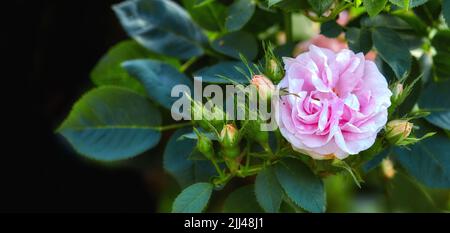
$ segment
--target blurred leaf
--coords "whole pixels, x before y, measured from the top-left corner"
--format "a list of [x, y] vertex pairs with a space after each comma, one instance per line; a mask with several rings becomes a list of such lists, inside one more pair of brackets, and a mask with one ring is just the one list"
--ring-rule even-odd
[[450, 27], [450, 1], [448, 0], [443, 0], [442, 7], [442, 12], [445, 20], [448, 27]]
[[395, 11], [397, 12], [392, 12], [392, 14], [403, 20], [405, 22], [418, 34], [424, 37], [428, 37], [427, 25], [419, 18], [412, 12], [410, 11], [404, 12], [406, 11]]
[[352, 27], [351, 27], [349, 28], [348, 28], [345, 35], [348, 42], [349, 48], [356, 53], [358, 52], [362, 52], [365, 54], [369, 52], [372, 48], [372, 38], [371, 31], [368, 29], [364, 28], [360, 29]]
[[161, 137], [161, 133], [154, 129], [161, 125], [161, 118], [159, 110], [153, 106], [142, 96], [130, 90], [121, 87], [103, 86], [92, 90], [85, 94], [74, 106], [70, 114], [62, 124], [57, 131], [63, 135], [79, 153], [95, 160], [110, 161], [125, 159], [135, 156], [155, 146], [159, 141]]
[[412, 8], [419, 6], [426, 3], [428, 0], [394, 0], [388, 0], [392, 3], [400, 7], [409, 9]]
[[275, 166], [275, 172], [279, 182], [289, 198], [302, 208], [310, 212], [324, 212], [326, 208], [324, 187], [321, 179], [314, 175], [308, 167], [299, 160], [289, 158], [279, 162]]
[[283, 1], [284, 0], [267, 0], [268, 6], [270, 7]]
[[[276, 4], [276, 6], [280, 8], [284, 11], [289, 12], [295, 12], [306, 9], [310, 7], [309, 0], [308, 1], [304, 0], [283, 0], [282, 2], [278, 1]], [[277, 0], [273, 1], [275, 2]]]
[[[196, 77], [201, 77], [203, 82], [209, 83], [228, 84], [232, 84], [231, 80], [241, 84], [248, 84], [251, 77], [251, 74], [243, 62], [239, 62], [225, 61], [226, 62], [221, 62], [212, 66], [202, 68], [201, 70], [195, 72], [194, 75]], [[244, 74], [240, 72], [242, 70]]]
[[[408, 173], [427, 186], [434, 188], [450, 188], [450, 156], [447, 155], [450, 150], [450, 141], [448, 137], [442, 133], [438, 133], [430, 138], [425, 139], [417, 143], [412, 145], [409, 149], [396, 147], [394, 149], [395, 157], [408, 172]], [[422, 133], [429, 132], [434, 132], [433, 128], [429, 128], [422, 124], [421, 127]]]
[[275, 173], [271, 167], [268, 167], [258, 173], [255, 183], [255, 190], [256, 198], [262, 208], [267, 212], [271, 213], [275, 213], [279, 211], [281, 202], [282, 202], [283, 192], [281, 187], [277, 180]]
[[132, 76], [139, 80], [144, 86], [146, 88], [147, 94], [151, 99], [157, 102], [166, 108], [171, 110], [172, 104], [179, 98], [170, 96], [173, 87], [179, 84], [185, 85], [193, 89], [193, 81], [185, 75], [181, 73], [176, 69], [169, 65], [158, 61], [142, 59], [137, 60], [132, 60], [124, 62], [122, 65], [128, 72]]
[[436, 212], [438, 211], [429, 195], [413, 180], [402, 173], [397, 172], [393, 179], [389, 180], [387, 183], [387, 188], [388, 202], [390, 207], [392, 211], [413, 212]]
[[91, 79], [97, 86], [110, 85], [125, 87], [133, 90], [141, 94], [145, 94], [145, 90], [141, 83], [129, 75], [120, 65], [124, 61], [141, 58], [149, 58], [166, 61], [175, 66], [180, 66], [177, 60], [153, 53], [143, 47], [133, 40], [126, 40], [117, 44], [110, 49], [108, 51], [95, 66], [91, 73]]
[[396, 30], [412, 30], [414, 27], [410, 25], [406, 22], [400, 18], [392, 15], [382, 14], [381, 14], [374, 17], [366, 17], [361, 19], [361, 25], [362, 27], [371, 28], [376, 28], [380, 27], [393, 29]]
[[203, 211], [207, 205], [213, 190], [213, 185], [209, 183], [197, 183], [190, 186], [185, 189], [178, 195], [173, 204], [172, 213], [199, 213]]
[[202, 44], [206, 43], [207, 39], [199, 27], [193, 23], [188, 13], [182, 7], [170, 0], [154, 0], [150, 1], [142, 0], [130, 0], [114, 5], [113, 9], [126, 32], [143, 46], [151, 50], [162, 54], [176, 57], [182, 59], [188, 59], [195, 56], [199, 56], [203, 54]]
[[194, 161], [188, 159], [191, 154], [194, 150], [196, 146], [196, 140], [178, 140], [181, 136], [192, 131], [192, 128], [183, 128], [174, 132], [168, 141], [164, 151], [163, 162], [164, 169], [175, 178], [181, 187], [185, 187], [197, 182], [204, 182], [208, 181], [210, 177], [216, 174], [216, 172], [210, 161]]
[[444, 129], [450, 130], [450, 100], [450, 91], [450, 81], [446, 81], [444, 82], [431, 82], [422, 92], [419, 99], [419, 106], [423, 109], [432, 113], [425, 118], [430, 122], [435, 125]]
[[398, 79], [404, 77], [409, 71], [411, 64], [411, 56], [409, 51], [396, 32], [388, 28], [379, 27], [374, 29], [372, 33], [372, 38], [374, 46], [377, 50], [378, 53], [385, 62], [392, 68]]
[[449, 43], [450, 39], [450, 30], [440, 30], [435, 35], [432, 40], [432, 44], [436, 51], [436, 55], [433, 56], [434, 71], [439, 81], [440, 80], [450, 80], [450, 47]]
[[237, 189], [228, 196], [224, 203], [223, 212], [228, 213], [259, 213], [264, 212], [258, 204], [255, 197], [254, 190], [254, 185], [247, 185]]
[[257, 42], [254, 36], [250, 34], [243, 31], [236, 31], [238, 32], [233, 32], [225, 35], [213, 41], [211, 45], [214, 50], [218, 52], [236, 59], [240, 59], [240, 53], [248, 60], [253, 60], [256, 56], [258, 52], [258, 47]]
[[227, 11], [227, 7], [222, 4], [213, 0], [205, 0], [200, 3], [199, 4], [199, 0], [182, 0], [183, 4], [188, 12], [189, 12], [194, 21], [198, 23], [202, 27], [208, 30], [213, 31], [220, 31], [224, 29], [225, 25], [225, 19]]
[[420, 5], [420, 6], [413, 9], [415, 14], [423, 20], [426, 24], [431, 26], [436, 22], [439, 20], [441, 12], [441, 1], [439, 0], [430, 0], [425, 3], [426, 4]]
[[251, 18], [253, 15], [255, 11], [255, 2], [251, 0], [236, 0], [229, 6], [228, 13], [225, 20], [225, 26], [228, 31], [237, 31], [241, 29]]
[[378, 15], [384, 8], [387, 2], [387, 0], [363, 0], [363, 2], [364, 6], [368, 13], [371, 17]]
[[385, 149], [376, 155], [370, 160], [363, 165], [363, 171], [366, 172], [366, 173], [375, 168], [381, 163], [383, 159], [390, 155], [390, 154], [392, 151], [392, 149], [391, 148], [387, 148]]
[[308, 2], [316, 13], [319, 15], [321, 15], [332, 5], [333, 1], [334, 0], [308, 0]]
[[337, 22], [332, 20], [321, 24], [320, 32], [325, 36], [331, 38], [335, 38], [339, 36], [343, 30], [343, 28], [339, 25], [336, 23]]

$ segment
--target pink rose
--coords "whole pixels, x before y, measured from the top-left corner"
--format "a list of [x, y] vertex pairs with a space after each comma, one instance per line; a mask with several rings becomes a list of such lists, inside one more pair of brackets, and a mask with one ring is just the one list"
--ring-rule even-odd
[[373, 62], [365, 59], [362, 53], [355, 54], [346, 48], [337, 53], [331, 50], [311, 45], [308, 51], [295, 58], [284, 58], [286, 74], [277, 87], [280, 92], [281, 98], [274, 98], [279, 107], [276, 111], [276, 119], [282, 134], [292, 145], [295, 150], [307, 154], [316, 159], [328, 159], [336, 157], [342, 159], [351, 154], [356, 154], [369, 148], [375, 141], [377, 134], [386, 123], [388, 114], [387, 109], [390, 105], [390, 98], [392, 94], [384, 77]]

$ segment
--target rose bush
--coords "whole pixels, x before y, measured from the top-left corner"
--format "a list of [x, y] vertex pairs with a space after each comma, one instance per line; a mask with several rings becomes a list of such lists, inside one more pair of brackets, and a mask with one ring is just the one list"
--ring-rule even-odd
[[[450, 68], [449, 64], [450, 52], [450, 1], [432, 0], [408, 1], [328, 0], [128, 0], [111, 7], [123, 29], [131, 38], [112, 47], [94, 67], [90, 77], [96, 86], [77, 101], [68, 116], [57, 130], [79, 154], [102, 163], [131, 166], [145, 174], [155, 167], [152, 163], [162, 157], [164, 169], [178, 183], [176, 188], [165, 186], [166, 190], [183, 189], [176, 197], [164, 192], [161, 201], [174, 203], [161, 211], [184, 212], [219, 211], [230, 212], [296, 212], [359, 211], [361, 206], [374, 206], [374, 211], [439, 211], [449, 209], [450, 167], [450, 101]], [[239, 90], [256, 89], [255, 93], [243, 91], [244, 101], [230, 101], [225, 95], [226, 105], [234, 107], [230, 112], [212, 101], [223, 96], [212, 91], [232, 84]], [[275, 103], [267, 108], [276, 113], [274, 121], [259, 108], [253, 108], [251, 96], [259, 96], [258, 103]], [[192, 114], [171, 114], [181, 109], [191, 109], [193, 114], [204, 118], [198, 120], [183, 118]], [[373, 192], [369, 198], [349, 198], [366, 193], [354, 189], [363, 185]], [[261, 130], [274, 122], [279, 127], [272, 131]], [[246, 116], [241, 119], [225, 117], [236, 112]], [[217, 191], [228, 198], [209, 198]], [[359, 203], [364, 200], [377, 198], [386, 194], [372, 203]], [[167, 176], [159, 174], [155, 180], [166, 180]], [[200, 77], [204, 85], [200, 89], [196, 84]], [[194, 97], [199, 88], [201, 98]]]

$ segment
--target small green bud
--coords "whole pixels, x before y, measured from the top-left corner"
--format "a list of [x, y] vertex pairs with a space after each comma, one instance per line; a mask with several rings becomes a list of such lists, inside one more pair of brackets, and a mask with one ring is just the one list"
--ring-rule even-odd
[[413, 127], [413, 124], [405, 120], [393, 120], [389, 122], [388, 122], [386, 126], [386, 138], [391, 144], [395, 145], [399, 145], [406, 139], [407, 139], [411, 132]]
[[214, 157], [214, 153], [213, 142], [209, 138], [202, 134], [196, 129], [194, 127], [194, 130], [197, 135], [198, 140], [197, 141], [197, 145], [196, 145], [199, 152], [200, 152], [208, 159], [210, 159]]
[[393, 95], [392, 96], [393, 102], [397, 102], [400, 99], [403, 92], [403, 84], [399, 83], [396, 83], [392, 91]]

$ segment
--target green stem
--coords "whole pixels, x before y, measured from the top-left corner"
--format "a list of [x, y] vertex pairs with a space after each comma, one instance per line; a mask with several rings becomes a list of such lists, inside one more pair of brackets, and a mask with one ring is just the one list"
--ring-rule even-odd
[[221, 179], [225, 177], [225, 176], [223, 172], [220, 168], [220, 167], [217, 163], [217, 161], [213, 158], [212, 157], [211, 161], [219, 175]]
[[191, 126], [192, 124], [192, 122], [188, 122], [184, 123], [174, 124], [162, 126], [156, 127], [154, 127], [154, 129], [160, 131], [164, 131], [174, 129], [183, 128], [181, 127]]
[[182, 65], [179, 69], [180, 72], [183, 73], [193, 64], [200, 58], [198, 57], [193, 57], [191, 58]]
[[284, 13], [284, 28], [286, 36], [286, 42], [288, 43], [293, 41], [292, 26], [292, 17], [291, 13]]

